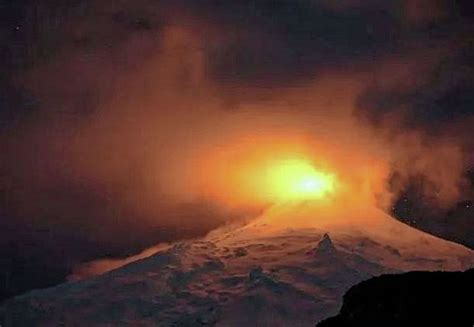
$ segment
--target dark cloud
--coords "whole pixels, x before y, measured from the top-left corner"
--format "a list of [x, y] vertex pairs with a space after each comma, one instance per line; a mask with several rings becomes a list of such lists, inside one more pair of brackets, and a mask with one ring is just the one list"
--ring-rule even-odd
[[[433, 200], [437, 193], [436, 187], [432, 185], [422, 176], [416, 174], [410, 177], [393, 203], [392, 213], [405, 222], [418, 228], [440, 236], [473, 247], [471, 223], [473, 196], [474, 192], [472, 174], [474, 145], [471, 127], [474, 122], [474, 64], [473, 49], [471, 37], [474, 26], [472, 21], [473, 9], [472, 2], [467, 1], [441, 2], [445, 11], [438, 17], [428, 22], [423, 30], [418, 32], [415, 39], [422, 51], [415, 55], [415, 65], [408, 77], [402, 80], [397, 80], [396, 74], [374, 78], [374, 82], [358, 97], [356, 113], [359, 117], [370, 122], [394, 138], [408, 131], [416, 131], [426, 135], [426, 146], [434, 153], [438, 148], [437, 140], [448, 140], [463, 151], [463, 179], [459, 184], [459, 193], [457, 202], [447, 207], [438, 207]], [[400, 177], [395, 166], [389, 187], [400, 187], [393, 185]], [[405, 52], [404, 56], [398, 57], [396, 61], [408, 60], [409, 50], [402, 48]], [[453, 159], [448, 156], [440, 156], [437, 160], [448, 162]], [[428, 188], [435, 191], [428, 198], [423, 190]]]
[[245, 83], [267, 87], [287, 85], [314, 77], [318, 72], [337, 69], [345, 71], [359, 69], [367, 64], [375, 64], [388, 55], [407, 56], [414, 48], [435, 46], [450, 39], [455, 39], [460, 31], [466, 32], [468, 23], [465, 18], [469, 11], [465, 2], [456, 3], [444, 1], [421, 0], [413, 1], [394, 0], [386, 1], [343, 1], [339, 2], [306, 0], [292, 1], [249, 1], [234, 2], [210, 1], [176, 1], [173, 5], [180, 9], [184, 8], [211, 24], [223, 34], [223, 41], [207, 49], [209, 73], [221, 83]]
[[403, 122], [406, 127], [420, 127], [434, 133], [441, 133], [440, 129], [445, 129], [447, 124], [471, 117], [473, 113], [474, 101], [474, 73], [472, 44], [458, 49], [454, 49], [452, 53], [443, 57], [434, 65], [430, 69], [429, 73], [422, 77], [421, 82], [402, 85], [396, 85], [387, 87], [374, 85], [366, 90], [360, 97], [358, 105], [360, 109], [375, 122], [379, 122], [387, 115], [393, 112], [403, 112]]
[[197, 5], [200, 11], [205, 12], [217, 26], [222, 26], [226, 34], [225, 41], [209, 51], [209, 65], [210, 73], [221, 82], [245, 83], [256, 84], [260, 83], [267, 87], [273, 84], [285, 85], [311, 77], [318, 71], [337, 68], [346, 68], [358, 60], [373, 58], [394, 47], [403, 32], [401, 28], [401, 19], [398, 8], [402, 4], [388, 1], [384, 5], [370, 6], [362, 6], [337, 11], [316, 1], [241, 1], [224, 5], [220, 2], [208, 1]]
[[[344, 70], [354, 69], [368, 62], [376, 62], [386, 55], [396, 53], [403, 55], [405, 46], [436, 39], [445, 39], [458, 31], [455, 26], [468, 14], [469, 5], [464, 2], [448, 5], [442, 1], [427, 1], [419, 0], [412, 2], [400, 0], [381, 1], [342, 1], [336, 5], [330, 1], [301, 0], [295, 1], [256, 1], [248, 0], [235, 2], [181, 0], [177, 1], [158, 1], [152, 4], [145, 1], [139, 1], [133, 4], [106, 2], [95, 4], [79, 1], [60, 3], [48, 1], [41, 5], [25, 2], [12, 6], [21, 13], [16, 21], [8, 23], [8, 28], [13, 31], [17, 25], [24, 36], [17, 41], [12, 37], [10, 44], [23, 44], [24, 49], [13, 56], [33, 58], [35, 64], [55, 57], [60, 51], [94, 51], [105, 48], [115, 51], [119, 50], [118, 45], [127, 42], [132, 34], [143, 34], [156, 41], [156, 31], [170, 24], [199, 24], [204, 21], [209, 32], [219, 35], [217, 39], [211, 36], [205, 50], [209, 74], [221, 83], [262, 84], [266, 87], [286, 85], [311, 78], [320, 71], [339, 69]], [[436, 12], [437, 8], [444, 9], [443, 14], [432, 18], [429, 24], [416, 24], [411, 22], [413, 14], [418, 18], [427, 12]]]
[[[413, 178], [394, 203], [391, 210], [393, 215], [398, 217], [406, 223], [414, 227], [470, 247], [474, 249], [474, 240], [472, 237], [474, 230], [472, 223], [472, 219], [474, 210], [474, 170], [468, 169], [466, 172], [466, 182], [462, 196], [457, 203], [447, 208], [441, 210], [437, 207], [433, 207], [432, 202], [427, 200], [420, 190], [424, 187], [423, 184], [427, 182], [422, 178], [418, 177]], [[395, 173], [392, 178], [392, 182], [398, 177]]]

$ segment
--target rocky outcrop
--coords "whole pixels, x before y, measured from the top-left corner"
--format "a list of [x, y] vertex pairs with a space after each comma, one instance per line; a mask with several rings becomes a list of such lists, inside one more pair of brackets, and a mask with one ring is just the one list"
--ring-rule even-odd
[[319, 242], [317, 248], [314, 250], [318, 253], [326, 253], [324, 254], [335, 253], [337, 250], [335, 248], [333, 243], [329, 235], [330, 234], [325, 233], [322, 240]]
[[326, 327], [371, 326], [442, 326], [472, 327], [474, 323], [473, 299], [474, 289], [474, 268], [465, 272], [412, 272], [396, 275], [384, 275], [367, 280], [352, 287], [344, 296], [343, 305], [338, 315], [320, 322], [317, 327]]

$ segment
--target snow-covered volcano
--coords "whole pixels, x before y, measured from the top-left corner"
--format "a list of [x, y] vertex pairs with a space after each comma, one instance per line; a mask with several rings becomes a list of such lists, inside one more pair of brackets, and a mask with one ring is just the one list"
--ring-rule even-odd
[[337, 313], [342, 301], [342, 295], [351, 286], [374, 275], [412, 270], [461, 270], [474, 266], [474, 252], [460, 245], [440, 239], [404, 225], [380, 211], [362, 212], [360, 216], [371, 215], [371, 219], [352, 220], [320, 219], [311, 207], [289, 205], [273, 209], [258, 219], [244, 226], [217, 230], [202, 239], [178, 243], [149, 257], [100, 276], [78, 282], [64, 284], [49, 289], [34, 291], [7, 301], [2, 308], [2, 326], [247, 326], [313, 326], [320, 320]]

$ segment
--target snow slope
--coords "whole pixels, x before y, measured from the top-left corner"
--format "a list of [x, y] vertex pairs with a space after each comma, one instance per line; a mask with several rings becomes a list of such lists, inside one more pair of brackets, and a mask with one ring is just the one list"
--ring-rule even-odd
[[53, 288], [34, 291], [7, 301], [1, 308], [2, 326], [312, 326], [320, 320], [336, 314], [339, 310], [344, 292], [351, 286], [367, 278], [384, 273], [412, 270], [463, 270], [474, 266], [474, 252], [460, 245], [437, 238], [407, 226], [378, 211], [360, 213], [373, 218], [352, 221], [318, 220], [311, 208], [286, 207], [274, 209], [253, 222], [241, 227], [216, 230], [203, 239], [178, 243], [154, 255], [100, 276], [78, 282], [63, 284]]

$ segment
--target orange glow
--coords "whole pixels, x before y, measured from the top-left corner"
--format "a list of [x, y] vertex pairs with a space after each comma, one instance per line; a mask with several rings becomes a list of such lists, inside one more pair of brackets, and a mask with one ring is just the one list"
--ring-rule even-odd
[[272, 163], [262, 171], [263, 175], [262, 186], [261, 192], [265, 194], [270, 199], [276, 201], [296, 200], [305, 199], [321, 199], [327, 194], [334, 191], [334, 176], [317, 170], [310, 162], [303, 159], [287, 159]]
[[223, 146], [217, 150], [215, 148], [206, 154], [206, 159], [200, 164], [201, 168], [199, 190], [205, 189], [208, 195], [223, 200], [227, 203], [233, 205], [245, 204], [250, 205], [274, 204], [299, 201], [310, 201], [327, 202], [335, 196], [342, 188], [336, 172], [328, 162], [311, 154], [310, 149], [302, 139], [287, 140], [283, 141], [275, 139], [252, 139], [246, 141], [239, 140]]

